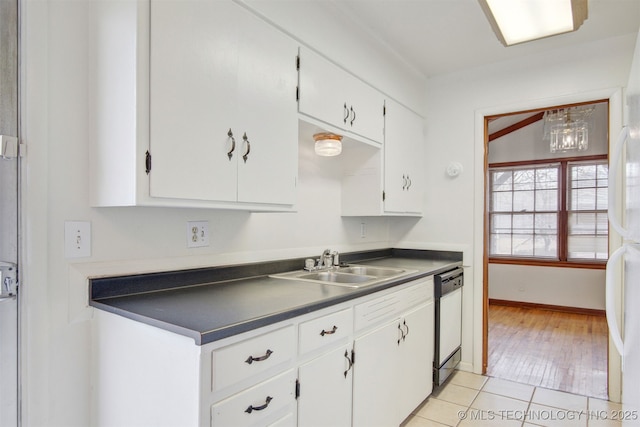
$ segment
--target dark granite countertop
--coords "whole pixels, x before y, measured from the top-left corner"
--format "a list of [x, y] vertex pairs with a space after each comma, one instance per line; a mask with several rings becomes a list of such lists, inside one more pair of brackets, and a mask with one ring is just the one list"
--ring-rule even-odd
[[442, 272], [461, 265], [462, 254], [458, 252], [444, 252], [389, 249], [340, 255], [342, 260], [354, 264], [402, 268], [416, 272], [399, 278], [380, 282], [363, 288], [353, 288], [269, 277], [269, 274], [294, 270], [302, 266], [301, 259], [226, 267], [222, 267], [109, 278], [90, 279], [90, 305], [109, 312], [193, 338], [198, 346], [291, 318], [389, 288], [419, 278]]

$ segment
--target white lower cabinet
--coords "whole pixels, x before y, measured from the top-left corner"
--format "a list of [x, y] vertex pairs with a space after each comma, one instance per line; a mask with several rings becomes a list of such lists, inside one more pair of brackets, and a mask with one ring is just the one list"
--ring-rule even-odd
[[397, 426], [431, 393], [434, 325], [433, 278], [428, 277], [275, 324], [200, 346], [195, 345], [192, 339], [107, 312], [96, 310], [94, 329], [96, 350], [94, 354], [92, 381], [94, 387], [92, 424], [98, 426], [116, 425], [226, 427], [289, 426], [348, 427]]
[[398, 328], [398, 321], [394, 320], [355, 340], [354, 348], [357, 356], [357, 364], [354, 376], [353, 425], [367, 427], [397, 425], [393, 402], [396, 398], [394, 372], [399, 361], [397, 340], [398, 342], [400, 335]]
[[338, 427], [351, 425], [351, 407], [353, 370], [352, 357], [352, 346], [342, 346], [306, 363], [299, 368], [300, 395], [298, 399], [298, 427], [324, 427], [329, 426]]
[[353, 426], [371, 427], [376, 426], [382, 427], [399, 425], [431, 392], [432, 388], [433, 334], [434, 306], [432, 301], [408, 313], [387, 323], [360, 337], [356, 338], [354, 347], [357, 361], [354, 374]]
[[397, 375], [397, 392], [399, 397], [397, 401], [397, 416], [396, 421], [401, 422], [432, 392], [433, 382], [434, 328], [434, 303], [432, 301], [411, 311], [403, 316], [401, 327], [404, 331], [405, 336], [399, 346], [399, 371]]

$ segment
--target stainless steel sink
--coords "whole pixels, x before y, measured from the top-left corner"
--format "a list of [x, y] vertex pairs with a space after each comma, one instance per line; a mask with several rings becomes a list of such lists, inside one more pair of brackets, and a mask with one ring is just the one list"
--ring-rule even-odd
[[343, 267], [338, 269], [337, 271], [347, 273], [370, 276], [379, 277], [381, 278], [386, 277], [391, 277], [406, 272], [403, 269], [385, 268], [366, 266], [357, 266], [353, 266]]
[[339, 267], [334, 269], [315, 271], [298, 270], [290, 272], [271, 275], [271, 277], [285, 279], [304, 281], [356, 288], [368, 286], [405, 275], [415, 271], [410, 270], [391, 268], [375, 267], [360, 265], [352, 265], [344, 267]]
[[341, 272], [327, 271], [320, 271], [318, 272], [314, 272], [298, 276], [299, 279], [315, 280], [324, 282], [345, 283], [349, 284], [356, 283], [361, 283], [369, 281], [373, 278], [367, 275], [349, 274], [345, 274]]

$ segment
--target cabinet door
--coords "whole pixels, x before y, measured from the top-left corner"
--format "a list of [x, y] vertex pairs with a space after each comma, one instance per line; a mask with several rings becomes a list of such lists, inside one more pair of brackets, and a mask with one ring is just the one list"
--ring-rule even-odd
[[348, 95], [348, 104], [350, 116], [347, 125], [347, 129], [355, 133], [377, 142], [382, 142], [384, 138], [384, 98], [382, 94], [375, 89], [354, 77], [348, 81], [347, 93]]
[[351, 426], [352, 381], [353, 377], [352, 354], [350, 347], [342, 346], [303, 365], [299, 369], [300, 395], [298, 399], [298, 426], [303, 427], [315, 426], [322, 427], [330, 426], [334, 427]]
[[400, 346], [401, 358], [400, 364], [402, 368], [397, 377], [398, 383], [398, 413], [399, 417], [396, 421], [396, 425], [403, 421], [420, 403], [431, 394], [433, 381], [432, 373], [434, 350], [434, 304], [432, 300], [430, 303], [426, 304], [403, 316], [401, 326], [404, 331], [404, 337]]
[[395, 392], [396, 382], [396, 372], [399, 362], [400, 346], [398, 342], [402, 336], [399, 326], [399, 321], [396, 319], [355, 340], [354, 348], [355, 354], [353, 397], [353, 427], [385, 427], [398, 425], [395, 407], [396, 396]]
[[228, 158], [227, 153], [232, 149], [228, 131], [232, 130], [237, 145], [241, 140], [241, 130], [235, 126], [238, 64], [238, 6], [228, 1], [203, 2], [199, 1], [162, 1], [152, 0], [151, 4], [150, 103], [150, 150], [152, 154], [152, 170], [150, 176], [150, 196], [157, 197], [228, 201], [236, 201], [237, 157]]
[[299, 97], [299, 112], [338, 128], [367, 138], [376, 142], [382, 143], [383, 139], [384, 120], [383, 115], [384, 98], [381, 93], [361, 80], [320, 56], [305, 48], [300, 48]]
[[406, 213], [420, 213], [422, 209], [423, 186], [421, 169], [423, 165], [422, 153], [423, 143], [422, 119], [417, 115], [403, 106], [391, 100], [386, 100], [384, 159], [385, 193], [385, 199], [384, 206], [385, 212]]
[[[242, 10], [241, 29], [239, 36], [238, 87], [238, 115], [236, 121], [239, 133], [236, 139], [238, 146], [238, 202], [286, 204], [294, 204], [297, 174], [298, 150], [298, 124], [296, 94], [297, 74], [295, 62], [298, 46], [294, 41], [247, 11]], [[246, 133], [247, 141], [242, 140]]]
[[344, 95], [348, 86], [346, 82], [350, 77], [347, 73], [319, 55], [305, 48], [300, 47], [299, 96], [298, 108], [301, 113], [334, 126], [345, 129], [350, 112]]

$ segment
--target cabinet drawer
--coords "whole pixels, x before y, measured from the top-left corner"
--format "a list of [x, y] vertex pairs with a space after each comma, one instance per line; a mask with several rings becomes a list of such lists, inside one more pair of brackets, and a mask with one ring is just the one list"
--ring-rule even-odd
[[212, 427], [219, 427], [231, 426], [238, 427], [264, 425], [272, 419], [277, 424], [278, 416], [282, 416], [281, 412], [285, 411], [288, 406], [295, 404], [295, 371], [291, 370], [280, 375], [212, 405]]
[[428, 277], [430, 278], [417, 280], [416, 284], [407, 288], [374, 299], [355, 306], [355, 329], [358, 330], [377, 323], [400, 313], [406, 309], [433, 298], [433, 277]]
[[351, 308], [329, 314], [300, 324], [299, 331], [299, 350], [300, 354], [304, 354], [315, 349], [338, 341], [348, 336], [352, 331], [353, 317]]
[[402, 309], [404, 310], [427, 301], [433, 300], [434, 296], [434, 285], [433, 276], [431, 276], [418, 281], [415, 286], [412, 286], [402, 291], [401, 300]]
[[400, 301], [399, 292], [388, 294], [363, 303], [359, 304], [355, 306], [355, 329], [358, 330], [374, 324], [392, 316], [400, 312]]
[[271, 332], [222, 348], [212, 351], [212, 391], [218, 391], [230, 385], [265, 371], [289, 360], [294, 356], [295, 335], [293, 325]]

